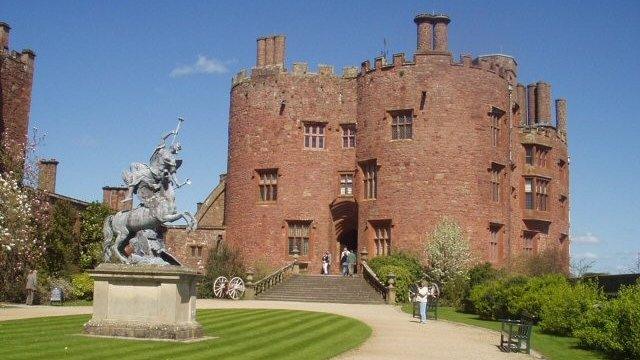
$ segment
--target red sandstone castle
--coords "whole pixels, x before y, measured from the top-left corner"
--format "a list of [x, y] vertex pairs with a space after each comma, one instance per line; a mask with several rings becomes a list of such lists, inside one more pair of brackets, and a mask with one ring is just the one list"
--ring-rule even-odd
[[417, 26], [417, 49], [412, 58], [399, 53], [391, 61], [379, 56], [373, 64], [365, 60], [359, 68], [345, 68], [342, 76], [335, 75], [331, 66], [320, 65], [317, 73], [309, 72], [306, 63], [294, 63], [290, 72], [285, 67], [285, 36], [277, 35], [257, 40], [257, 65], [251, 72], [242, 71], [232, 81], [229, 128], [229, 151], [224, 213], [226, 243], [241, 249], [247, 262], [265, 260], [274, 267], [290, 261], [296, 247], [311, 272], [319, 272], [322, 253], [329, 248], [335, 260], [344, 246], [357, 251], [367, 250], [370, 257], [402, 249], [423, 254], [428, 235], [444, 217], [454, 218], [467, 233], [476, 257], [499, 266], [518, 256], [548, 250], [560, 252], [567, 263], [569, 255], [569, 160], [567, 148], [566, 100], [555, 100], [556, 120], [552, 124], [551, 85], [541, 81], [527, 86], [517, 83], [517, 62], [511, 56], [495, 54], [476, 57], [464, 55], [456, 62], [448, 50], [447, 28], [451, 20], [447, 15], [420, 14], [413, 19]]

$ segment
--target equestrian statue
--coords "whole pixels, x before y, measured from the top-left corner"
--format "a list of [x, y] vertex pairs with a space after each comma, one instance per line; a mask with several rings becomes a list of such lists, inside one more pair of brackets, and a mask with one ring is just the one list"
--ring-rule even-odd
[[[176, 141], [183, 119], [179, 117], [176, 129], [164, 135], [151, 156], [149, 164], [139, 163], [132, 163], [129, 169], [124, 171], [122, 175], [124, 181], [128, 188], [127, 198], [122, 201], [133, 201], [133, 196], [137, 195], [140, 204], [131, 210], [120, 211], [106, 218], [103, 228], [104, 241], [103, 246], [103, 261], [133, 264], [181, 265], [176, 259], [166, 251], [162, 237], [162, 225], [183, 218], [187, 223], [187, 231], [195, 230], [197, 226], [195, 219], [189, 212], [178, 212], [175, 199], [175, 190], [185, 185], [191, 184], [188, 179], [181, 184], [177, 179], [176, 173], [183, 161], [178, 158], [178, 153], [181, 149], [180, 143]], [[167, 144], [166, 139], [173, 135], [171, 144]]]

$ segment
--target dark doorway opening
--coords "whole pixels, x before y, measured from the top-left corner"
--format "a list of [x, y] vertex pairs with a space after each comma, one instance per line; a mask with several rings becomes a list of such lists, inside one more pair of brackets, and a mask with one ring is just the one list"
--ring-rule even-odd
[[340, 251], [344, 250], [345, 246], [349, 251], [355, 252], [357, 255], [357, 230], [353, 229], [345, 232], [340, 235], [339, 239], [340, 247]]

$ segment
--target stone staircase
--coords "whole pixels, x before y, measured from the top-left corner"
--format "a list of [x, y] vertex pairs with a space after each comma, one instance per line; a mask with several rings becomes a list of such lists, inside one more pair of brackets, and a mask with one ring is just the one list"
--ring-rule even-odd
[[382, 296], [375, 291], [361, 276], [347, 277], [336, 275], [325, 276], [319, 275], [294, 275], [255, 297], [260, 300], [319, 302], [361, 304], [385, 304]]

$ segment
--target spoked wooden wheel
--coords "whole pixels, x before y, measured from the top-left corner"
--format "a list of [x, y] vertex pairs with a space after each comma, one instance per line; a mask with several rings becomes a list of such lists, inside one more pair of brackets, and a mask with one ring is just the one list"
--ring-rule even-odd
[[439, 298], [440, 294], [440, 291], [438, 285], [434, 283], [434, 284], [431, 285], [431, 289], [432, 291], [433, 297], [438, 298]]
[[227, 292], [227, 294], [231, 299], [236, 300], [240, 299], [243, 295], [245, 291], [245, 288], [243, 280], [239, 277], [235, 277], [230, 280]]
[[227, 278], [223, 276], [219, 276], [214, 282], [213, 286], [214, 296], [214, 297], [218, 298], [222, 298], [225, 294], [225, 290], [228, 282]]

